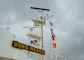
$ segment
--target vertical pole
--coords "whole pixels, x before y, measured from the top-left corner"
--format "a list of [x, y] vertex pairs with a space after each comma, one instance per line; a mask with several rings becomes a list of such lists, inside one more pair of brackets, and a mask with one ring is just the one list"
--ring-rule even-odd
[[30, 58], [30, 52], [28, 50], [28, 58]]
[[[41, 22], [41, 49], [43, 49], [43, 24]], [[42, 10], [38, 10], [40, 19], [42, 20], [42, 17], [41, 19], [42, 15]], [[43, 60], [43, 56], [42, 54], [40, 60]]]
[[[41, 49], [43, 49], [43, 27], [41, 23], [41, 32], [42, 36], [41, 34], [42, 39], [41, 41], [42, 43], [41, 47], [42, 45]], [[43, 60], [43, 54], [41, 57], [41, 60]]]
[[57, 60], [57, 53], [56, 55], [56, 60]]
[[52, 60], [52, 42], [50, 42], [50, 60]]
[[[57, 56], [58, 56], [56, 53], [56, 60], [57, 60]], [[57, 54], [57, 50], [56, 48], [56, 52]]]
[[[30, 51], [28, 51], [28, 58], [30, 58]], [[30, 38], [28, 35], [28, 43], [29, 45]], [[31, 34], [31, 31], [30, 32]]]
[[[52, 55], [52, 39], [50, 42], [50, 57], [51, 55], [50, 60], [53, 60]], [[50, 25], [50, 29], [51, 31], [51, 27]], [[50, 22], [49, 21], [49, 23], [50, 23]], [[52, 35], [52, 34], [51, 33], [51, 35]], [[51, 36], [51, 38], [52, 38], [52, 37]]]
[[[28, 51], [28, 58], [30, 58], [30, 51]], [[28, 37], [29, 39], [31, 38], [29, 37]], [[29, 45], [29, 40], [28, 43]]]
[[[28, 58], [30, 58], [31, 53], [32, 52], [28, 51]], [[30, 29], [30, 33], [31, 33], [33, 29], [31, 27]], [[28, 43], [29, 45], [30, 37], [27, 38], [29, 38], [28, 41], [29, 39]]]

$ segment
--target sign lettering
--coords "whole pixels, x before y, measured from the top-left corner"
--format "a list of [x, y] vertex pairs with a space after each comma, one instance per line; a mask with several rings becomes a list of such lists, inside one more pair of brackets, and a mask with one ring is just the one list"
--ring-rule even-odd
[[36, 48], [25, 44], [21, 43], [17, 41], [13, 41], [12, 44], [12, 46], [16, 48], [21, 49], [27, 50], [33, 52], [43, 55], [45, 55], [45, 51], [41, 49]]

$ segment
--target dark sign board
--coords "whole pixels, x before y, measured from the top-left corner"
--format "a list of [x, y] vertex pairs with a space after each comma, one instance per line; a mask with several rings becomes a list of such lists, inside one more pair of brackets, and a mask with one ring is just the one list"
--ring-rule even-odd
[[12, 44], [12, 46], [16, 48], [21, 49], [27, 50], [33, 52], [43, 55], [45, 55], [45, 51], [41, 49], [36, 48], [25, 44], [21, 43], [17, 41], [13, 41]]

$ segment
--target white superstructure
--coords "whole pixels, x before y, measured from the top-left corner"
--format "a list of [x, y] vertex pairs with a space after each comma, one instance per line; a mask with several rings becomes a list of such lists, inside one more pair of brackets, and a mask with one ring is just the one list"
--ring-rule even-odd
[[14, 35], [10, 33], [7, 29], [0, 28], [0, 60], [33, 60], [27, 57], [29, 56], [26, 54], [25, 54], [24, 50], [17, 49], [13, 47], [12, 48], [12, 44], [14, 37]]
[[[33, 59], [30, 57], [31, 53], [32, 52], [40, 54], [40, 59], [38, 60], [48, 60], [45, 58], [48, 58], [50, 60], [57, 60], [57, 57], [58, 55], [54, 53], [51, 52], [53, 51], [50, 51], [48, 52], [43, 49], [43, 27], [46, 23], [46, 19], [47, 19], [50, 17], [46, 15], [45, 18], [42, 14], [42, 10], [46, 10], [49, 11], [49, 9], [44, 9], [40, 8], [30, 7], [33, 9], [37, 9], [39, 13], [39, 17], [38, 18], [34, 18], [30, 19], [34, 22], [34, 26], [32, 27], [23, 27], [26, 28], [30, 28], [30, 32], [25, 35], [29, 37], [27, 38], [32, 38], [31, 43], [32, 46], [21, 43], [22, 42], [15, 41], [15, 37], [12, 33], [7, 30], [9, 29], [0, 28], [0, 60], [36, 60], [34, 59]], [[32, 33], [33, 29], [34, 28], [40, 28], [41, 32], [40, 30], [40, 35]], [[50, 56], [46, 56], [45, 52], [50, 53], [48, 55]], [[63, 56], [60, 56], [64, 58], [63, 60], [67, 59]], [[26, 49], [26, 54], [25, 52]]]

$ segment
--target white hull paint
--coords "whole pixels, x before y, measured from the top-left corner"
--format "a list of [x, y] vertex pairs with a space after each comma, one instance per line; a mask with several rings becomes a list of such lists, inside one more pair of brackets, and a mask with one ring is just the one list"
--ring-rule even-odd
[[29, 59], [27, 54], [25, 54], [25, 52], [23, 50], [17, 49], [13, 47], [12, 48], [12, 44], [13, 38], [14, 40], [13, 34], [11, 34], [8, 30], [1, 28], [0, 29], [0, 60], [9, 60], [13, 59], [16, 60], [31, 60], [33, 59]]

